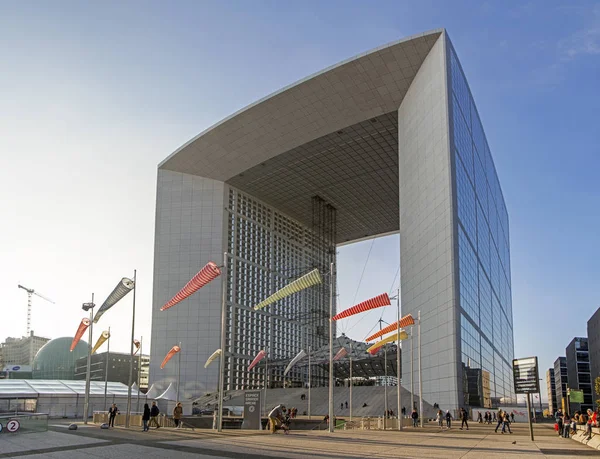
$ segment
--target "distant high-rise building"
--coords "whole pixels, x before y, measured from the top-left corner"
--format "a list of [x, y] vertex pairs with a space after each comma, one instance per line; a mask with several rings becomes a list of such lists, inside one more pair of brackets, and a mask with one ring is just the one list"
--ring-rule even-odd
[[592, 386], [590, 367], [590, 359], [588, 347], [588, 339], [584, 337], [575, 337], [569, 344], [566, 349], [566, 355], [568, 379], [568, 383], [569, 389], [583, 390], [584, 403], [570, 402], [570, 411], [573, 413], [578, 410], [586, 410], [593, 407]]
[[557, 400], [555, 380], [555, 372], [554, 368], [549, 368], [546, 373], [546, 381], [548, 392], [549, 413], [552, 414], [558, 409]]
[[37, 353], [50, 339], [43, 337], [35, 336], [33, 331], [31, 331], [29, 336], [17, 338], [8, 337], [4, 343], [0, 344], [0, 347], [2, 354], [3, 365], [24, 365], [29, 366], [33, 364], [34, 357]]
[[[115, 382], [120, 382], [127, 385], [129, 380], [130, 355], [127, 353], [120, 353], [110, 352], [108, 359], [108, 381]], [[102, 353], [93, 354], [91, 360], [90, 380], [94, 381], [105, 381], [107, 352]], [[141, 371], [139, 381], [139, 385], [142, 390], [148, 388], [148, 373], [150, 358], [148, 355], [142, 355], [141, 360]], [[87, 356], [78, 359], [75, 364], [75, 373], [74, 378], [77, 380], [85, 379], [87, 368]], [[139, 356], [134, 356], [133, 371], [132, 381], [138, 384], [138, 366], [140, 362]]]
[[[594, 388], [594, 382], [596, 378], [600, 377], [600, 308], [598, 308], [588, 321], [587, 326], [587, 332], [590, 364], [592, 387], [592, 391]], [[593, 396], [594, 405], [597, 397]]]
[[568, 381], [567, 366], [566, 357], [558, 357], [554, 363], [554, 375], [555, 389], [557, 406], [556, 410], [566, 408], [566, 400]]

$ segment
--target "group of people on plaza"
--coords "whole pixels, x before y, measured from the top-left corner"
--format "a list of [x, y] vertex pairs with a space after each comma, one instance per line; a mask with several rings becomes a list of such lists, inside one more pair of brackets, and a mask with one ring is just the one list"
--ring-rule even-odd
[[[156, 430], [160, 428], [160, 425], [158, 421], [158, 417], [160, 413], [160, 410], [155, 402], [153, 402], [151, 407], [145, 402], [142, 415], [143, 431], [145, 432], [149, 431], [151, 426], [155, 426]], [[173, 410], [173, 418], [176, 428], [180, 428], [183, 427], [182, 419], [183, 415], [183, 409], [182, 405], [179, 401]], [[115, 416], [119, 413], [118, 407], [113, 403], [108, 411], [109, 419], [109, 428], [114, 427]]]
[[568, 412], [564, 412], [560, 409], [555, 412], [555, 430], [557, 431], [558, 435], [564, 438], [568, 438], [579, 430], [585, 429], [586, 434], [589, 439], [592, 435], [592, 427], [598, 427], [600, 424], [600, 408], [595, 409], [597, 410], [588, 409], [584, 412], [577, 410], [571, 418]]

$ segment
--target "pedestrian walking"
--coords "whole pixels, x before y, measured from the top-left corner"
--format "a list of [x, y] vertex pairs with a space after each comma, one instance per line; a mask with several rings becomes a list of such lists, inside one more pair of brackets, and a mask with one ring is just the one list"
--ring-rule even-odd
[[497, 433], [499, 427], [502, 425], [503, 421], [503, 416], [504, 412], [501, 409], [498, 410], [498, 414], [497, 417], [495, 412], [494, 415], [494, 421], [497, 421], [497, 424], [495, 429], [495, 433]]
[[478, 423], [483, 423], [483, 418], [481, 412], [478, 412]]
[[515, 421], [515, 417], [514, 413], [511, 413], [510, 415], [511, 419], [511, 423], [514, 423]]
[[436, 419], [440, 428], [440, 430], [443, 430], [444, 419], [444, 415], [441, 409], [437, 411]]
[[507, 429], [509, 433], [512, 434], [512, 432], [510, 428], [510, 418], [508, 413], [504, 413], [503, 420], [502, 428], [501, 433], [504, 434]]
[[183, 410], [181, 402], [178, 402], [173, 411], [173, 418], [175, 425], [176, 428], [181, 428], [181, 419], [183, 414]]
[[418, 425], [419, 414], [418, 413], [416, 409], [417, 408], [414, 408], [411, 414], [411, 416], [413, 423], [413, 428], [416, 428]]
[[148, 424], [148, 429], [152, 424], [156, 425], [156, 429], [160, 429], [160, 426], [157, 419], [160, 411], [157, 405], [156, 406], [156, 402], [152, 402], [152, 406], [150, 410], [150, 420]]
[[117, 407], [116, 404], [113, 403], [108, 412], [109, 416], [109, 428], [112, 427], [114, 427], [114, 421], [116, 416], [119, 412]]
[[449, 430], [451, 427], [452, 416], [449, 410], [447, 410], [445, 416], [446, 422], [446, 426]]
[[562, 433], [564, 438], [569, 438], [570, 436], [570, 416], [569, 414], [565, 412], [563, 416], [563, 424], [562, 422], [563, 427], [563, 431]]
[[148, 426], [148, 422], [150, 419], [150, 410], [149, 406], [146, 402], [144, 405], [144, 409], [142, 417], [143, 427], [143, 431], [145, 432], [149, 430]]
[[468, 411], [464, 409], [461, 408], [461, 412], [460, 416], [461, 420], [461, 425], [460, 430], [463, 430], [463, 427], [466, 426], [466, 430], [469, 430], [468, 421]]

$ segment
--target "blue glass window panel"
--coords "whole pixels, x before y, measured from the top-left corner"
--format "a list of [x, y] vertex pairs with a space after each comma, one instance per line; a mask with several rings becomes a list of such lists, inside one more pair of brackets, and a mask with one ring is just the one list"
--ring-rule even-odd
[[487, 217], [488, 209], [488, 186], [484, 168], [483, 167], [479, 158], [475, 155], [475, 181], [477, 197], [479, 200]]
[[490, 232], [493, 240], [496, 245], [498, 240], [499, 235], [498, 226], [498, 216], [497, 211], [495, 206], [492, 206], [490, 201], [490, 206], [488, 214], [488, 220], [490, 228]]
[[469, 322], [464, 314], [461, 314], [461, 341], [462, 353], [468, 357], [471, 361], [463, 362], [472, 368], [481, 368], [481, 357], [480, 352], [481, 346], [479, 333], [473, 325]]
[[491, 286], [489, 281], [483, 270], [482, 266], [478, 262], [479, 292], [480, 325], [482, 334], [489, 340], [493, 342], [493, 323], [492, 300]]
[[[472, 181], [474, 176], [473, 165], [473, 154], [471, 137], [464, 119], [460, 111], [461, 110], [453, 110], [453, 134], [454, 144], [459, 156], [462, 160], [470, 178]], [[453, 97], [453, 107], [456, 107], [456, 99]]]
[[501, 281], [500, 274], [501, 267], [500, 266], [499, 257], [496, 249], [492, 243], [491, 245], [490, 255], [491, 257], [491, 278], [492, 288], [496, 295], [500, 298]]
[[477, 261], [475, 253], [462, 228], [459, 228], [459, 291], [461, 308], [468, 314], [475, 323], [479, 324], [478, 286], [477, 275]]
[[467, 83], [459, 64], [458, 59], [452, 47], [450, 47], [450, 68], [452, 92], [456, 95], [458, 101], [461, 109], [462, 110], [470, 130], [471, 123], [470, 110], [470, 102], [471, 98]]
[[456, 165], [457, 199], [458, 213], [458, 217], [471, 241], [476, 241], [476, 207], [475, 192], [466, 172], [461, 160], [457, 158]]
[[478, 152], [482, 157], [484, 164], [486, 160], [485, 154], [487, 143], [485, 139], [485, 136], [481, 122], [473, 101], [471, 101], [471, 120], [472, 132], [474, 143]]
[[477, 247], [477, 251], [482, 264], [488, 276], [491, 276], [490, 259], [490, 243], [489, 228], [483, 212], [482, 208], [479, 204], [477, 207], [477, 232], [478, 236]]
[[502, 349], [502, 313], [499, 303], [496, 297], [492, 294], [493, 325], [493, 334], [494, 332], [493, 344], [496, 349]]

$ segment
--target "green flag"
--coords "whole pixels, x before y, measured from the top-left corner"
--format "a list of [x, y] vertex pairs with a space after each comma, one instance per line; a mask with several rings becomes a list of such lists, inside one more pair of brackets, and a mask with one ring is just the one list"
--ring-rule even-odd
[[583, 403], [584, 399], [583, 390], [578, 390], [570, 389], [569, 394], [569, 398], [570, 402], [579, 403]]

